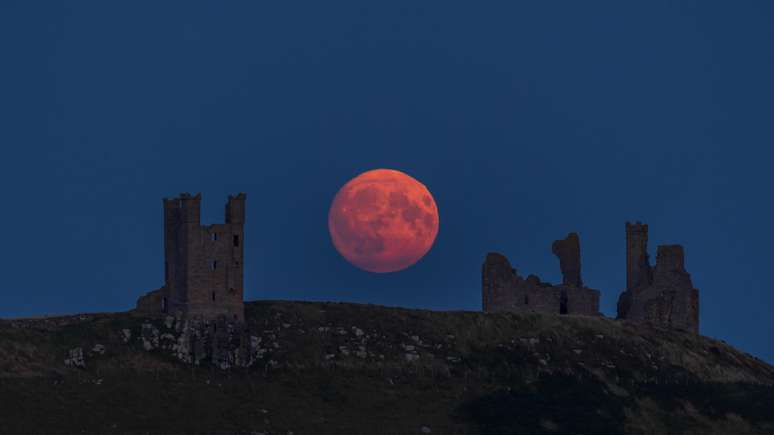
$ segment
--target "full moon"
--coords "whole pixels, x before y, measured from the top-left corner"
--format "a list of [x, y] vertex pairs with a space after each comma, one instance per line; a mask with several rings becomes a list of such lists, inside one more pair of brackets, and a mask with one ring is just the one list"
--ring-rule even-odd
[[422, 183], [400, 171], [388, 169], [374, 169], [361, 174], [347, 182], [337, 193], [329, 210], [328, 225], [334, 246], [343, 257], [353, 265], [370, 272], [384, 273], [402, 270], [416, 263], [430, 250], [438, 233], [439, 223], [438, 209], [430, 192]]

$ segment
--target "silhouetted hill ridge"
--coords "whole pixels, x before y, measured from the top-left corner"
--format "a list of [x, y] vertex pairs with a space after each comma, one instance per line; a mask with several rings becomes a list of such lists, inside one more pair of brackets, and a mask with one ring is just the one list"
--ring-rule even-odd
[[469, 312], [440, 312], [343, 303], [264, 301], [246, 303], [246, 329], [225, 323], [195, 323], [173, 318], [147, 319], [131, 313], [106, 313], [0, 321], [0, 433], [72, 433], [353, 434], [460, 434], [565, 433], [585, 434], [774, 433], [774, 367], [719, 340], [598, 317]]

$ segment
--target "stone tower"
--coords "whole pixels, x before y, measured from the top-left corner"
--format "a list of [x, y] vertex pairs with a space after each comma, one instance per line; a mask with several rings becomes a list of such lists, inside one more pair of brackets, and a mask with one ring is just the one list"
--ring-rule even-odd
[[647, 250], [648, 236], [648, 226], [639, 222], [632, 224], [626, 221], [626, 257], [627, 267], [626, 271], [627, 283], [626, 290], [632, 290], [650, 285], [651, 281], [651, 272]]
[[141, 297], [137, 303], [137, 311], [146, 315], [179, 314], [192, 318], [213, 319], [221, 317], [238, 321], [244, 321], [243, 289], [243, 268], [245, 208], [246, 195], [242, 193], [229, 197], [225, 207], [225, 223], [202, 226], [200, 220], [201, 195], [184, 193], [178, 197], [163, 199], [164, 219], [165, 282], [163, 287]]
[[618, 307], [618, 318], [636, 321], [647, 322], [666, 327], [687, 330], [698, 334], [699, 327], [699, 299], [698, 290], [694, 288], [691, 279], [684, 266], [684, 248], [679, 245], [666, 245], [658, 246], [655, 268], [650, 266], [647, 253], [648, 226], [640, 223], [632, 224], [626, 222], [627, 250], [627, 289], [619, 296]]

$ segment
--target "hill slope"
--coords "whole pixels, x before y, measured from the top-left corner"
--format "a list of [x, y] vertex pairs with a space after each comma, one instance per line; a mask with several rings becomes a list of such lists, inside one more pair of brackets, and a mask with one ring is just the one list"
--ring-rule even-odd
[[699, 434], [774, 434], [774, 367], [718, 341], [689, 334], [655, 329], [602, 318], [496, 313], [423, 311], [354, 304], [263, 301], [246, 304], [247, 332], [225, 324], [192, 324], [173, 319], [144, 319], [128, 313], [98, 314], [41, 319], [0, 321], [0, 433], [241, 434], [534, 434], [541, 433], [616, 434], [694, 433]]

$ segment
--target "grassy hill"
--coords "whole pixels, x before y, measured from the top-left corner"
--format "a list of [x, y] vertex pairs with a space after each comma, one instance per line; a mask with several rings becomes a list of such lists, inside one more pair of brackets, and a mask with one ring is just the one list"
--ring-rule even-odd
[[246, 304], [247, 330], [223, 324], [187, 324], [179, 319], [145, 319], [129, 313], [92, 314], [62, 317], [0, 321], [0, 433], [5, 434], [347, 434], [685, 434], [774, 434], [774, 367], [711, 338], [598, 318], [529, 314], [423, 311], [354, 304], [263, 301]]

